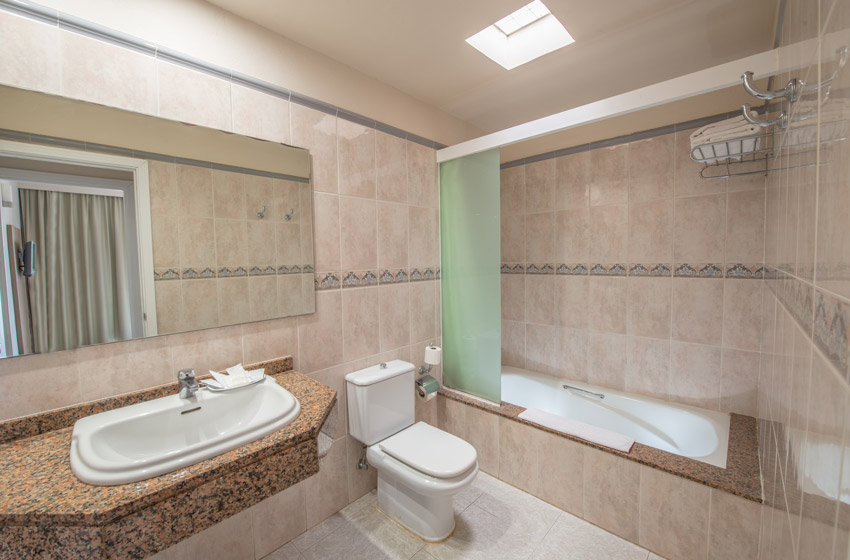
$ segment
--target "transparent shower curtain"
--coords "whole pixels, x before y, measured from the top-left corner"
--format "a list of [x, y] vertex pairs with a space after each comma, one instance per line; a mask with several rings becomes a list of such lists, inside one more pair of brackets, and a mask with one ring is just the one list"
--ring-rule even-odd
[[442, 301], [442, 331], [444, 352], [443, 381], [445, 385], [498, 403], [501, 399], [501, 317], [500, 254], [500, 186], [499, 149], [440, 163], [440, 197]]

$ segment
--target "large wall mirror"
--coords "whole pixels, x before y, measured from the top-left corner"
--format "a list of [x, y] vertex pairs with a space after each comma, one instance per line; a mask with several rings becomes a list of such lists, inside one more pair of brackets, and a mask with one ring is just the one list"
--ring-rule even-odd
[[91, 345], [311, 313], [315, 311], [312, 198], [309, 153], [303, 149], [35, 92], [0, 86], [0, 242], [1, 357], [58, 351]]

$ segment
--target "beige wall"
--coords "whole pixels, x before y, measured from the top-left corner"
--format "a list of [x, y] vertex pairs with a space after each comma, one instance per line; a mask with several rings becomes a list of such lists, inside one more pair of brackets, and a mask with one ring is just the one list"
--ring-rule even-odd
[[[292, 354], [297, 369], [339, 391], [339, 421], [331, 430], [334, 441], [318, 475], [188, 541], [176, 552], [199, 556], [212, 545], [243, 547], [232, 554], [237, 558], [266, 554], [375, 487], [375, 470], [356, 470], [361, 446], [347, 435], [344, 374], [394, 357], [421, 363], [425, 345], [440, 338], [439, 289], [433, 275], [439, 264], [437, 165], [433, 149], [179, 67], [157, 62], [136, 53], [0, 11], [0, 31], [7, 45], [0, 55], [0, 83], [54, 93], [204, 125], [309, 148], [313, 159], [315, 265], [324, 288], [316, 294], [316, 314], [261, 322], [0, 361], [0, 419], [6, 419], [171, 382], [179, 368], [193, 367], [200, 372]], [[385, 277], [384, 270], [394, 279], [431, 278], [419, 281], [374, 285], [370, 279]], [[416, 412], [436, 425], [436, 400]], [[233, 535], [254, 534], [254, 539], [232, 539]], [[368, 97], [362, 88], [348, 94]], [[454, 134], [450, 127], [434, 137]], [[387, 103], [403, 109], [404, 102]], [[155, 224], [154, 236], [164, 226]]]
[[[158, 332], [164, 334], [311, 313], [315, 310], [314, 275], [301, 273], [306, 266], [313, 270], [313, 220], [311, 186], [307, 183], [152, 160], [149, 165], [152, 233]], [[264, 209], [264, 217], [257, 214]]]
[[[850, 432], [850, 386], [848, 382], [850, 347], [847, 328], [850, 323], [850, 227], [847, 222], [850, 205], [850, 142], [835, 142], [836, 123], [850, 119], [846, 96], [850, 83], [850, 75], [845, 67], [817, 116], [797, 124], [810, 129], [790, 127], [779, 140], [788, 147], [799, 143], [807, 135], [819, 132], [817, 149], [787, 149], [775, 163], [777, 169], [818, 160], [822, 165], [770, 173], [767, 186], [766, 225], [766, 263], [777, 278], [767, 281], [762, 321], [764, 327], [759, 392], [760, 450], [766, 504], [763, 511], [761, 558], [847, 558], [850, 529], [847, 500]], [[822, 39], [810, 51], [794, 53], [812, 64], [795, 74], [777, 76], [773, 88], [779, 88], [795, 75], [811, 85], [834, 72], [836, 46], [850, 44], [850, 11], [846, 2], [799, 0], [789, 2], [781, 41], [784, 46], [825, 32], [838, 34], [838, 42], [828, 44]], [[792, 118], [818, 106], [810, 97], [792, 106]], [[840, 491], [845, 501], [836, 500]]]
[[[482, 131], [336, 61], [201, 0], [127, 0], [117, 3], [106, 0], [39, 0], [41, 4], [164, 46], [265, 81], [448, 145], [480, 135]], [[128, 72], [116, 65], [115, 71]], [[149, 89], [152, 83], [142, 84]]]
[[[724, 278], [724, 272], [740, 265], [753, 272], [763, 267], [765, 184], [764, 176], [706, 181], [697, 176], [701, 166], [689, 160], [689, 129], [665, 135], [504, 169], [502, 173], [502, 262], [514, 271], [518, 263], [526, 274], [502, 273], [503, 363], [603, 386], [706, 408], [755, 416], [757, 375], [759, 368], [759, 319], [763, 282], [758, 279]], [[527, 268], [542, 269], [549, 264], [548, 274], [530, 274]], [[582, 274], [567, 273], [579, 266], [585, 267]], [[686, 277], [691, 268], [698, 277]]]

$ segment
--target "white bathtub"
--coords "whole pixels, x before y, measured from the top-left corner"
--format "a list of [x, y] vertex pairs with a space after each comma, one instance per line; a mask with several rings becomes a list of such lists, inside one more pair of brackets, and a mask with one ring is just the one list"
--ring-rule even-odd
[[[620, 392], [512, 367], [502, 366], [502, 401], [526, 408], [534, 408], [623, 434], [642, 444], [724, 468], [726, 464], [730, 418], [728, 414]], [[584, 395], [580, 392], [564, 389], [565, 384], [605, 395], [604, 399]]]

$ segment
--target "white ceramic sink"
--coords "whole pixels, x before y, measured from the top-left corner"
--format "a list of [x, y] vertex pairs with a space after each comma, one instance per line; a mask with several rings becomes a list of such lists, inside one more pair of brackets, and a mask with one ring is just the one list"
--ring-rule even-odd
[[72, 471], [83, 482], [94, 485], [109, 486], [139, 481], [173, 471], [215, 456], [263, 437], [291, 423], [300, 414], [300, 406], [296, 398], [268, 376], [262, 383], [219, 393], [201, 389], [191, 399], [180, 399], [177, 394], [82, 418], [75, 423], [71, 443], [70, 460]]

